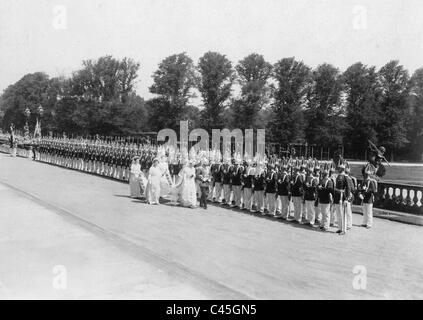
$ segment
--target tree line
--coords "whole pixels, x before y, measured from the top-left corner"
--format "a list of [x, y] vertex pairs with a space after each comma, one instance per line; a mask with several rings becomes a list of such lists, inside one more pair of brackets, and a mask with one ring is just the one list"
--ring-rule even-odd
[[81, 69], [76, 71], [69, 77], [50, 77], [42, 72], [28, 74], [4, 90], [0, 98], [0, 118], [3, 130], [7, 130], [12, 122], [18, 128], [22, 128], [27, 120], [24, 111], [27, 107], [31, 112], [29, 118], [30, 128], [35, 125], [39, 104], [43, 107], [42, 123], [43, 133], [51, 132], [79, 135], [122, 136], [135, 135], [143, 131], [158, 131], [164, 128], [178, 129], [180, 120], [188, 120], [191, 128], [199, 127], [209, 130], [216, 128], [266, 128], [266, 140], [286, 145], [290, 143], [305, 143], [329, 148], [343, 145], [352, 154], [362, 158], [368, 139], [387, 148], [392, 155], [421, 161], [423, 149], [423, 67], [411, 74], [396, 60], [390, 61], [380, 69], [357, 62], [343, 71], [326, 62], [314, 68], [292, 57], [282, 59], [273, 64], [267, 62], [263, 56], [255, 53], [251, 54], [234, 64], [223, 54], [216, 52], [206, 52], [196, 64], [186, 53], [174, 54], [162, 60], [153, 75], [153, 83], [148, 90], [155, 96], [147, 101], [138, 95], [134, 88], [141, 65], [130, 58], [117, 59], [111, 56], [83, 61]]

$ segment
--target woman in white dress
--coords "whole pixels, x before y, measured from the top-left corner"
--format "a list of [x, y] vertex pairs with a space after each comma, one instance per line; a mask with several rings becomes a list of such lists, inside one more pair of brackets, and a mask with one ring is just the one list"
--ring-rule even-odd
[[163, 174], [159, 167], [159, 161], [156, 157], [153, 161], [153, 164], [149, 170], [148, 176], [147, 193], [147, 202], [150, 204], [158, 205], [159, 204], [160, 192], [160, 185], [161, 179]]
[[140, 179], [141, 168], [138, 155], [137, 156], [133, 158], [132, 163], [130, 169], [129, 181], [130, 189], [130, 196], [134, 198], [141, 198]]
[[191, 160], [186, 165], [179, 174], [181, 178], [181, 202], [182, 206], [194, 208], [197, 203], [196, 191], [195, 176], [195, 169]]

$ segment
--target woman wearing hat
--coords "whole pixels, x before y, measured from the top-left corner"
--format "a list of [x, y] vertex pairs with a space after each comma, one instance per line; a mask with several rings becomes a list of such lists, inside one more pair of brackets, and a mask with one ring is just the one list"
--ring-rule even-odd
[[153, 162], [153, 163], [149, 170], [148, 177], [147, 192], [146, 190], [147, 198], [147, 202], [150, 204], [159, 205], [160, 191], [160, 184], [162, 176], [162, 172], [160, 168], [159, 167], [159, 159], [154, 157]]
[[129, 183], [130, 187], [130, 196], [134, 198], [138, 198], [141, 196], [140, 179], [141, 168], [139, 158], [140, 157], [136, 156], [132, 158], [132, 163], [130, 167]]
[[195, 180], [196, 174], [193, 162], [192, 160], [189, 160], [187, 164], [180, 173], [181, 181], [181, 204], [184, 206], [193, 208], [197, 205], [196, 187]]

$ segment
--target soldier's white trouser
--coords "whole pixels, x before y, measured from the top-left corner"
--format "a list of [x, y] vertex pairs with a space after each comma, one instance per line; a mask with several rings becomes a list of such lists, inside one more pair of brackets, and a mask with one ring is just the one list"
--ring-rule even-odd
[[250, 210], [252, 209], [253, 199], [252, 189], [250, 188], [245, 188], [244, 186], [243, 193], [243, 207], [248, 210]]
[[240, 207], [241, 207], [241, 185], [234, 185], [232, 186], [233, 192], [233, 199], [235, 202], [235, 206]]
[[118, 174], [117, 178], [120, 180], [124, 179], [123, 178], [123, 169], [122, 167], [118, 167]]
[[372, 227], [373, 221], [373, 203], [363, 203], [363, 225], [365, 225], [368, 227]]
[[306, 213], [306, 219], [310, 224], [314, 224], [315, 220], [315, 209], [314, 205], [315, 201], [313, 200], [307, 200], [305, 201]]
[[321, 226], [325, 228], [325, 229], [329, 229], [330, 225], [330, 204], [319, 203], [319, 209], [322, 215]]
[[266, 196], [266, 205], [267, 209], [270, 214], [275, 215], [276, 207], [276, 194], [274, 193], [267, 193]]
[[256, 207], [257, 211], [260, 211], [262, 214], [264, 211], [264, 190], [260, 190], [258, 191], [254, 191], [254, 200]]
[[215, 201], [217, 202], [221, 202], [222, 196], [222, 183], [220, 182], [216, 182], [215, 184], [214, 193]]
[[207, 197], [208, 201], [212, 201], [213, 199], [214, 193], [213, 195], [214, 188], [213, 183], [211, 183], [209, 184], [209, 188], [208, 199]]
[[302, 218], [303, 220], [306, 219], [306, 207], [305, 202], [303, 199], [302, 212]]
[[280, 195], [279, 195], [277, 199], [277, 209], [281, 214], [284, 219], [287, 219], [289, 216], [289, 207], [290, 205], [288, 196]]
[[335, 211], [337, 216], [338, 230], [340, 230], [344, 232], [346, 231], [346, 228], [344, 211], [346, 207], [347, 206], [344, 206], [342, 202], [339, 204], [334, 204], [335, 208]]
[[226, 203], [229, 204], [231, 203], [231, 188], [230, 184], [223, 184], [223, 188], [224, 198]]
[[294, 208], [294, 218], [297, 222], [301, 222], [302, 218], [303, 202], [303, 201], [302, 197], [298, 196], [294, 196], [292, 197]]
[[352, 228], [352, 210], [351, 203], [349, 200], [346, 205], [346, 228]]
[[330, 223], [333, 224], [337, 223], [337, 218], [335, 209], [335, 205], [333, 203], [330, 208]]
[[315, 210], [315, 218], [319, 225], [321, 223], [322, 219], [322, 214], [320, 208], [320, 207], [318, 204], [316, 207], [316, 204], [314, 208]]

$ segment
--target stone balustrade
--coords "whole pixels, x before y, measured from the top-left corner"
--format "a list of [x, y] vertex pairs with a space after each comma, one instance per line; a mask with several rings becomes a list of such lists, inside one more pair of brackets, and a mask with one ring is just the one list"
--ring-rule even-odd
[[[423, 204], [422, 206], [423, 198], [423, 186], [404, 184], [394, 183], [378, 182], [378, 189], [375, 198], [374, 207], [377, 208], [408, 213], [412, 214], [423, 215]], [[360, 204], [360, 199], [356, 198], [355, 204]], [[359, 181], [359, 186], [363, 182]]]

